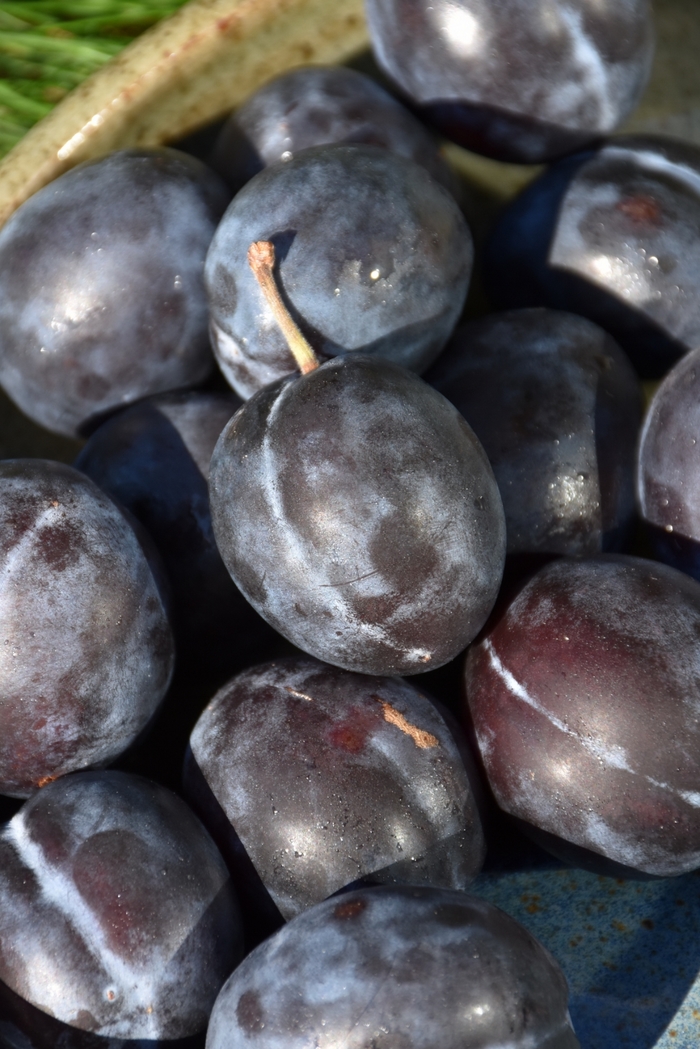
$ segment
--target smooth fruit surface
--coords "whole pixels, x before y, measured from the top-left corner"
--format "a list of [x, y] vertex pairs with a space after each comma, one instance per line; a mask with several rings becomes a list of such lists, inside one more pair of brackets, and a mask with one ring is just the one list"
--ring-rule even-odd
[[222, 433], [211, 461], [210, 486], [214, 531], [221, 554], [237, 585], [265, 619], [298, 647], [335, 666], [370, 674], [409, 674], [434, 669], [457, 655], [479, 631], [495, 600], [503, 569], [505, 541], [503, 510], [495, 479], [480, 444], [457, 411], [444, 398], [412, 373], [378, 358], [350, 355], [332, 360], [304, 377], [288, 379], [262, 390], [237, 413]]
[[545, 832], [637, 872], [669, 877], [696, 869], [700, 863], [700, 725], [698, 714], [698, 679], [700, 659], [700, 583], [663, 564], [623, 555], [605, 555], [578, 562], [563, 559], [544, 568], [525, 586], [490, 632], [468, 652], [466, 675], [467, 697], [482, 758], [495, 798], [504, 810]]
[[309, 1045], [330, 1049], [343, 1044], [348, 1049], [436, 1049], [462, 1049], [466, 1046], [482, 1049], [577, 1049], [578, 1044], [567, 1013], [567, 983], [553, 958], [525, 929], [492, 904], [455, 891], [409, 888], [356, 890], [326, 901], [301, 915], [247, 957], [225, 985], [215, 1005], [207, 1036], [207, 1049], [305, 1049]]
[[367, 0], [367, 15], [373, 47], [379, 64], [410, 98], [449, 136], [468, 148], [507, 160], [539, 163], [575, 149], [615, 129], [637, 104], [649, 76], [653, 51], [653, 30], [649, 0], [527, 0], [390, 0]]
[[124, 150], [69, 172], [27, 201], [0, 233], [0, 384], [21, 409], [41, 426], [72, 437], [94, 417], [148, 395], [203, 381], [214, 367], [207, 333], [208, 315], [203, 280], [204, 259], [218, 220], [229, 201], [223, 183], [198, 160], [176, 150]]
[[465, 889], [481, 867], [486, 847], [467, 770], [448, 726], [434, 705], [409, 682], [354, 674], [307, 659], [290, 659], [261, 665], [236, 676], [213, 699], [196, 724], [190, 742], [194, 758], [280, 912], [287, 919], [360, 878], [383, 885], [397, 882]]
[[263, 386], [297, 370], [294, 360], [247, 262], [248, 249], [253, 242], [271, 241], [277, 258], [275, 277], [287, 307], [318, 355], [325, 358], [351, 351], [376, 354], [421, 372], [445, 345], [462, 309], [472, 268], [472, 237], [454, 198], [420, 166], [377, 146], [329, 145], [305, 150], [287, 162], [278, 162], [259, 173], [236, 195], [218, 227], [206, 258], [205, 277], [211, 312], [211, 335], [217, 359], [228, 382], [245, 399]]
[[225, 865], [208, 834], [182, 800], [158, 784], [120, 772], [78, 773], [48, 786], [22, 808], [0, 834], [0, 977], [17, 994], [57, 1019], [85, 1031], [116, 1038], [175, 1039], [203, 1030], [215, 996], [241, 954], [239, 917]]
[[628, 535], [634, 514], [633, 466], [642, 411], [641, 388], [630, 363], [611, 337], [585, 318], [544, 308], [496, 313], [461, 326], [425, 378], [453, 403], [477, 433], [494, 470], [506, 513], [508, 554], [557, 554], [585, 556], [620, 548]]
[[42, 460], [4, 460], [0, 469], [0, 691], [0, 792], [26, 798], [49, 780], [78, 769], [111, 761], [129, 746], [151, 718], [168, 688], [174, 665], [174, 644], [162, 597], [136, 533], [121, 511], [93, 482], [69, 466]]

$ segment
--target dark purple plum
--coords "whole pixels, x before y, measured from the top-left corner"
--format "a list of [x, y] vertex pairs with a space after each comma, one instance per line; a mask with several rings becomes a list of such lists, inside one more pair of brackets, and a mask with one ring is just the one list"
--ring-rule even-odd
[[213, 346], [223, 374], [241, 397], [247, 398], [263, 386], [296, 370], [295, 362], [245, 259], [252, 242], [271, 241], [276, 249], [276, 279], [288, 308], [315, 350], [323, 358], [353, 351], [385, 357], [420, 372], [437, 356], [454, 328], [464, 303], [472, 266], [472, 245], [470, 232], [452, 196], [417, 164], [379, 147], [336, 145], [304, 150], [292, 160], [272, 165], [254, 177], [235, 197], [217, 230], [207, 256], [205, 276], [209, 296]]
[[653, 56], [654, 38], [650, 0], [496, 0], [367, 0], [366, 9], [373, 49], [380, 67], [442, 132], [467, 148], [504, 160], [533, 163], [551, 160], [613, 131], [635, 109], [648, 80]]
[[207, 1049], [241, 1049], [254, 1045], [260, 1049], [306, 1049], [311, 1045], [324, 1049], [465, 1049], [578, 1049], [568, 1012], [568, 991], [565, 978], [553, 957], [529, 932], [498, 908], [478, 898], [455, 891], [407, 888], [365, 888], [328, 900], [300, 915], [249, 955], [227, 981], [214, 1006], [207, 1035]]
[[661, 560], [700, 579], [700, 414], [700, 348], [686, 356], [674, 366], [655, 393], [649, 406], [640, 440], [637, 467], [637, 494], [639, 509], [655, 554]]
[[57, 433], [73, 436], [91, 425], [93, 418], [148, 395], [202, 382], [212, 370], [213, 362], [207, 331], [208, 311], [203, 282], [204, 259], [214, 230], [229, 198], [219, 178], [196, 159], [173, 149], [123, 150], [71, 170], [31, 197], [0, 230], [0, 385], [32, 420]]
[[219, 435], [241, 402], [233, 393], [178, 392], [147, 399], [110, 418], [93, 433], [74, 464], [136, 516], [154, 539], [172, 586], [172, 613], [179, 658], [220, 680], [259, 654], [262, 659], [273, 632], [260, 618], [234, 584], [221, 559], [213, 536], [208, 491], [209, 463]]
[[[359, 879], [381, 884], [404, 883], [462, 889], [468, 887], [483, 863], [485, 848], [483, 832], [467, 768], [450, 728], [434, 704], [412, 685], [399, 679], [354, 674], [305, 658], [294, 658], [261, 665], [236, 676], [218, 693], [200, 717], [190, 739], [192, 768], [186, 769], [186, 787], [198, 768], [280, 913], [286, 920]], [[207, 812], [195, 804], [201, 818], [208, 825]]]
[[0, 791], [19, 798], [29, 796], [46, 782], [80, 768], [107, 763], [125, 750], [150, 720], [168, 687], [174, 664], [173, 641], [162, 598], [138, 537], [121, 511], [90, 479], [68, 466], [41, 460], [6, 460], [0, 464], [0, 700]]
[[468, 652], [466, 672], [467, 698], [478, 746], [491, 787], [500, 807], [544, 834], [539, 840], [564, 857], [605, 873], [612, 865], [645, 875], [675, 876], [700, 866], [700, 720], [698, 716], [698, 688], [700, 677], [700, 583], [666, 565], [624, 555], [604, 555], [579, 562], [565, 559], [548, 565], [530, 580], [488, 633]]
[[505, 307], [546, 306], [585, 315], [613, 335], [643, 377], [658, 378], [683, 354], [700, 345], [700, 150], [697, 146], [656, 136], [624, 136], [611, 141], [596, 151], [580, 154], [557, 163], [530, 185], [505, 211], [489, 242], [486, 258], [486, 282], [493, 299]]
[[276, 162], [290, 160], [302, 149], [328, 144], [362, 144], [379, 146], [418, 162], [436, 179], [452, 191], [455, 180], [449, 168], [439, 155], [437, 142], [422, 124], [381, 86], [370, 78], [350, 68], [314, 66], [294, 69], [263, 85], [232, 114], [222, 129], [208, 162], [236, 190], [265, 167]]
[[478, 632], [493, 606], [503, 573], [505, 530], [501, 498], [486, 455], [468, 425], [448, 401], [411, 372], [381, 358], [351, 354], [334, 359], [303, 376], [291, 377], [263, 389], [242, 407], [223, 431], [211, 460], [210, 489], [214, 532], [223, 559], [240, 589], [268, 622], [301, 649], [336, 666], [368, 674], [412, 674], [434, 669], [456, 656]]
[[634, 464], [642, 411], [641, 387], [629, 362], [612, 338], [592, 322], [572, 314], [544, 309], [530, 309], [494, 314], [460, 327], [425, 379], [453, 403], [472, 427], [488, 455], [498, 483], [505, 510], [508, 555], [549, 554], [587, 556], [623, 546], [634, 519]]
[[107, 1038], [156, 1040], [184, 1038], [204, 1029], [219, 989], [241, 957], [240, 915], [225, 865], [208, 833], [182, 800], [164, 788], [143, 778], [112, 771], [74, 774], [48, 786], [24, 805], [0, 833], [0, 978], [16, 994], [57, 1021]]

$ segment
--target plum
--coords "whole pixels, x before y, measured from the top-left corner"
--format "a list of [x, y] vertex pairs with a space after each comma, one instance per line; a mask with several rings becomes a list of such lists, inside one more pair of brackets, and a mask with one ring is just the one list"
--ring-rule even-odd
[[700, 865], [700, 725], [698, 691], [700, 659], [700, 583], [669, 566], [635, 557], [609, 554], [580, 561], [562, 559], [541, 569], [467, 655], [466, 682], [468, 704], [481, 756], [494, 796], [503, 809], [543, 833], [541, 840], [559, 854], [604, 873], [612, 870], [667, 877], [694, 870]]
[[6, 460], [0, 464], [0, 711], [0, 792], [25, 798], [52, 779], [84, 767], [109, 763], [126, 749], [147, 725], [168, 689], [174, 666], [174, 644], [163, 597], [135, 531], [118, 506], [90, 480], [69, 466], [42, 460]]
[[240, 917], [226, 867], [207, 832], [181, 799], [156, 783], [120, 771], [75, 773], [49, 785], [24, 805], [0, 834], [0, 979], [18, 995], [57, 1020], [84, 1031], [121, 1039], [180, 1039], [204, 1029], [219, 989], [241, 956]]
[[215, 1003], [207, 1035], [207, 1049], [241, 1049], [254, 1045], [260, 1049], [333, 1049], [341, 1045], [350, 1049], [505, 1049], [578, 1049], [568, 1012], [566, 981], [553, 957], [530, 933], [494, 905], [457, 891], [405, 888], [364, 888], [328, 900], [301, 914], [247, 957], [226, 983]]
[[216, 695], [201, 716], [190, 738], [191, 752], [186, 778], [187, 794], [206, 825], [215, 813], [198, 787], [196, 773], [201, 773], [282, 916], [287, 919], [358, 879], [386, 885], [394, 881], [465, 889], [481, 868], [485, 850], [481, 822], [465, 759], [445, 720], [434, 704], [411, 684], [400, 679], [354, 674], [305, 658], [291, 658], [261, 665], [238, 675]]

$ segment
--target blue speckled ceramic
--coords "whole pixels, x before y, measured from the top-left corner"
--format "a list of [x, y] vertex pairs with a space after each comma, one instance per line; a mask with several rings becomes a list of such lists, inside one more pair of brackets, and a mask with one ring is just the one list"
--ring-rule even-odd
[[700, 1049], [700, 872], [672, 879], [648, 881], [625, 881], [559, 867], [524, 871], [482, 874], [470, 890], [502, 908], [529, 929], [557, 958], [569, 982], [571, 1018], [583, 1049]]

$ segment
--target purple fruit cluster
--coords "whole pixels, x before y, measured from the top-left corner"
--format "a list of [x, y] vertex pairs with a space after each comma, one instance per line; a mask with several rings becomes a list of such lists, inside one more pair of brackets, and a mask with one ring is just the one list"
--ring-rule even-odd
[[[128, 150], [76, 168], [33, 197], [0, 231], [0, 386], [40, 426], [83, 442], [73, 466], [25, 457], [0, 461], [0, 785], [0, 1040], [20, 1049], [198, 1049], [406, 1049], [577, 1049], [565, 978], [554, 958], [520, 924], [479, 897], [478, 872], [527, 838], [562, 862], [622, 878], [671, 877], [700, 868], [700, 451], [698, 305], [700, 298], [700, 154], [688, 142], [611, 135], [638, 101], [649, 73], [654, 37], [647, 0], [438, 0], [369, 0], [367, 10], [378, 64], [403, 101], [356, 69], [299, 69], [267, 84], [207, 138], [203, 157], [174, 149]], [[474, 190], [447, 167], [438, 134], [497, 158], [550, 165], [487, 226]], [[665, 375], [646, 411], [641, 380]]]

